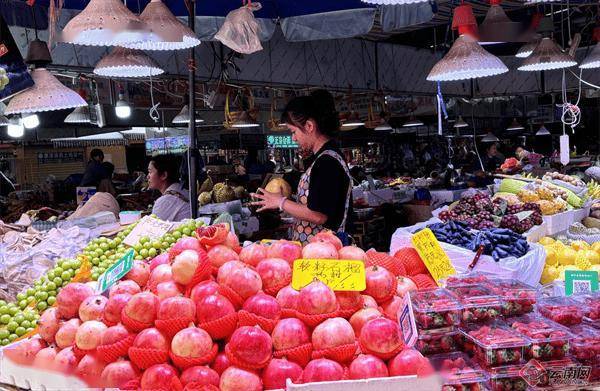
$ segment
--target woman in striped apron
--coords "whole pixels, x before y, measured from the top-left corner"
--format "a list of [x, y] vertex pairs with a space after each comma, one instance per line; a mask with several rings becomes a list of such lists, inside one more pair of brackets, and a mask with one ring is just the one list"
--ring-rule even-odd
[[335, 232], [340, 236], [344, 236], [352, 205], [351, 195], [352, 191], [352, 182], [348, 167], [333, 138], [339, 129], [339, 121], [332, 96], [327, 91], [319, 90], [308, 96], [298, 97], [290, 100], [283, 113], [283, 120], [290, 130], [293, 139], [298, 145], [303, 156], [310, 156], [305, 162], [306, 171], [299, 182], [296, 203], [276, 193], [270, 193], [260, 188], [254, 196], [259, 200], [253, 204], [261, 207], [259, 211], [275, 209], [288, 213], [295, 218], [292, 239], [306, 244], [316, 233], [327, 229]]

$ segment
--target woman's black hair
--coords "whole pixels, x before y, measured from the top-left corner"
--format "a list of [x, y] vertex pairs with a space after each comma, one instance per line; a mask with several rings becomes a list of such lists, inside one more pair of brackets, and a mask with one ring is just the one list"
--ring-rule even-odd
[[335, 107], [335, 102], [333, 96], [326, 90], [320, 89], [312, 92], [310, 96], [302, 96], [294, 98], [288, 103], [283, 111], [282, 118], [282, 122], [288, 123], [298, 127], [303, 127], [310, 118], [317, 124], [318, 131], [322, 134], [329, 137], [334, 137], [339, 130], [340, 124], [339, 117]]
[[167, 181], [170, 185], [179, 181], [179, 169], [180, 163], [179, 159], [175, 156], [169, 155], [157, 155], [151, 158], [151, 162], [156, 170], [161, 175], [166, 172], [167, 174]]

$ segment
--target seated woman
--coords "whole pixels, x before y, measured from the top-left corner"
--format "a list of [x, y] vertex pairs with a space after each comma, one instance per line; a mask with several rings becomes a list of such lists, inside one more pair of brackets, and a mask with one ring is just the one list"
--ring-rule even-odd
[[179, 183], [179, 165], [176, 156], [160, 155], [151, 159], [148, 168], [148, 174], [147, 178], [150, 189], [155, 189], [161, 192], [162, 196], [157, 199], [151, 212], [159, 218], [166, 221], [180, 221], [191, 217], [191, 210], [188, 191]]

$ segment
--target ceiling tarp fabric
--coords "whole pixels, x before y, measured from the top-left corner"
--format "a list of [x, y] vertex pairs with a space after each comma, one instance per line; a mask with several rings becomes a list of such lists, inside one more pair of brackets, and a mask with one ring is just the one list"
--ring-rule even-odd
[[383, 6], [381, 10], [381, 23], [383, 31], [388, 32], [414, 25], [425, 23], [430, 21], [434, 15], [431, 4], [427, 2], [424, 3]]
[[371, 8], [357, 9], [334, 11], [323, 14], [314, 14], [291, 17], [286, 18], [281, 21], [281, 27], [287, 41], [295, 42], [330, 39], [340, 39], [358, 36], [367, 34], [371, 30], [374, 23], [376, 10]]

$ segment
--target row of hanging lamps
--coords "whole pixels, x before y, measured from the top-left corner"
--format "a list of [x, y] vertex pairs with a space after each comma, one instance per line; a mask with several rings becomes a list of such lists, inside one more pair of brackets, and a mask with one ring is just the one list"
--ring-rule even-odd
[[593, 38], [596, 43], [592, 50], [589, 54], [582, 62], [579, 67], [583, 69], [587, 69], [600, 68], [600, 27], [595, 27], [593, 33]]
[[510, 131], [523, 130], [524, 128], [517, 120], [515, 117], [512, 122], [507, 128], [506, 130]]
[[530, 56], [539, 43], [541, 38], [538, 36], [531, 41], [522, 46], [517, 52], [515, 56], [518, 58], [526, 58]]
[[483, 21], [479, 27], [479, 44], [486, 45], [517, 41], [522, 34], [521, 24], [510, 20], [501, 6], [502, 0], [489, 0], [490, 6]]
[[479, 45], [476, 38], [477, 34], [477, 23], [471, 6], [464, 3], [455, 8], [452, 25], [452, 29], [458, 29], [459, 35], [447, 54], [437, 63], [434, 66], [427, 77], [427, 81], [453, 81], [484, 77], [496, 75], [508, 72], [508, 68], [504, 65], [500, 59], [488, 52]]
[[10, 121], [10, 122], [7, 126], [7, 132], [8, 136], [14, 138], [18, 138], [23, 137], [24, 133], [24, 127], [22, 124], [20, 119], [14, 119]]
[[541, 71], [568, 68], [577, 64], [575, 60], [567, 53], [563, 52], [551, 37], [554, 27], [553, 22], [551, 18], [546, 17], [541, 20], [539, 28], [539, 32], [542, 37], [540, 41], [531, 54], [525, 58], [522, 64], [517, 69], [521, 71]]
[[160, 75], [165, 72], [155, 61], [140, 50], [121, 47], [115, 47], [112, 52], [100, 60], [93, 71], [97, 75], [110, 78], [115, 77], [148, 77]]

